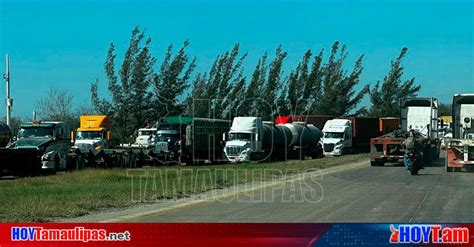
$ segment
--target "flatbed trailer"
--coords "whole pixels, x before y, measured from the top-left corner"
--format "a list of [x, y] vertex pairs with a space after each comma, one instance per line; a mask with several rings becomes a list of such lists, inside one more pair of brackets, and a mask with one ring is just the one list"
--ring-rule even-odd
[[382, 166], [388, 162], [398, 162], [403, 159], [405, 151], [403, 144], [405, 140], [404, 136], [392, 134], [385, 135], [371, 139], [371, 147], [370, 154], [371, 166]]
[[[379, 137], [371, 139], [371, 144], [370, 157], [372, 166], [382, 166], [388, 162], [398, 162], [402, 161], [405, 151], [404, 143], [408, 135], [408, 132], [398, 130]], [[439, 140], [425, 137], [420, 133], [415, 131], [415, 135], [421, 145], [420, 150], [423, 155], [423, 163], [429, 163], [439, 157]]]

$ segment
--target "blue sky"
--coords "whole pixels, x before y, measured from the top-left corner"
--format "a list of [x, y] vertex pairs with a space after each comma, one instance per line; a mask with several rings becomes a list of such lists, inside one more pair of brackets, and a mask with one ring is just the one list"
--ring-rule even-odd
[[[347, 45], [350, 55], [346, 66], [351, 66], [358, 55], [365, 54], [361, 84], [373, 84], [387, 73], [391, 59], [398, 55], [401, 48], [405, 46], [410, 49], [405, 61], [405, 78], [413, 77], [423, 86], [420, 95], [437, 97], [442, 101], [449, 102], [453, 93], [474, 92], [474, 9], [472, 0], [439, 1], [417, 0], [335, 0], [294, 0], [256, 1], [218, 0], [118, 1], [0, 0], [0, 71], [4, 72], [4, 54], [8, 52], [11, 58], [12, 95], [15, 101], [13, 115], [28, 117], [35, 108], [37, 100], [46, 95], [50, 87], [67, 88], [74, 94], [74, 105], [81, 104], [90, 100], [90, 83], [98, 78], [101, 84], [101, 94], [106, 95], [106, 83], [103, 71], [103, 65], [108, 45], [112, 42], [116, 44], [119, 55], [126, 49], [132, 28], [138, 24], [153, 39], [152, 52], [160, 62], [168, 44], [173, 42], [177, 48], [186, 39], [190, 40], [189, 54], [198, 58], [197, 72], [207, 70], [216, 55], [232, 48], [233, 44], [239, 42], [243, 52], [250, 53], [244, 68], [249, 75], [264, 50], [272, 53], [280, 43], [289, 54], [284, 69], [287, 75], [309, 47], [316, 52], [323, 48], [328, 50], [333, 42], [337, 40]], [[4, 98], [5, 85], [3, 80], [0, 86], [0, 116], [5, 115]]]

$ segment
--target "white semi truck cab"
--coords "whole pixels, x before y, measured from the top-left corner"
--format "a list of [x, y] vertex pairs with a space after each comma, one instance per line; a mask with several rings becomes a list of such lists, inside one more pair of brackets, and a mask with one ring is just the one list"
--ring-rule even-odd
[[363, 117], [349, 117], [345, 118], [328, 120], [323, 129], [323, 140], [322, 138], [323, 154], [326, 156], [338, 156], [347, 153], [369, 152], [370, 148], [370, 139], [380, 135], [379, 118]]
[[136, 139], [135, 144], [139, 146], [143, 146], [146, 147], [154, 144], [156, 135], [157, 133], [157, 128], [140, 128], [138, 131], [138, 135]]
[[453, 124], [453, 135], [452, 139], [448, 140], [446, 148], [446, 155], [445, 164], [447, 172], [458, 171], [463, 168], [474, 170], [474, 116], [474, 94], [455, 94], [453, 98], [453, 110], [452, 114]]
[[78, 128], [74, 138], [74, 144], [73, 149], [79, 149], [83, 153], [87, 153], [111, 147], [110, 146], [110, 120], [107, 116], [103, 115], [84, 115], [80, 117], [80, 127]]
[[333, 119], [327, 121], [324, 126], [323, 131], [323, 137], [322, 141], [323, 145], [323, 154], [326, 156], [338, 156], [343, 154], [347, 150], [352, 148], [352, 124], [350, 120], [346, 119]]
[[262, 143], [261, 139], [264, 129], [262, 121], [260, 117], [235, 117], [232, 124], [230, 131], [228, 133], [227, 138], [223, 138], [226, 142], [224, 151], [229, 161], [234, 162], [245, 162], [250, 161], [250, 153], [262, 153]]
[[438, 139], [438, 100], [434, 98], [414, 97], [412, 98], [405, 98], [401, 100], [401, 127], [402, 131], [407, 131], [414, 130], [420, 133], [427, 138]]

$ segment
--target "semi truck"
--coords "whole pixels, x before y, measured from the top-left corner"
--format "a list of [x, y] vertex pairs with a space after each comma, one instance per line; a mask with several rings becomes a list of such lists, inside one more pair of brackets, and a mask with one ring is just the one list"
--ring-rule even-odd
[[73, 153], [83, 157], [84, 163], [79, 164], [86, 166], [113, 167], [132, 167], [141, 166], [147, 163], [149, 155], [147, 149], [134, 147], [127, 145], [117, 147], [111, 143], [111, 123], [109, 117], [105, 115], [84, 115], [80, 117], [80, 127], [72, 134], [74, 146], [72, 147]]
[[[0, 148], [0, 172], [20, 176], [28, 176], [37, 175], [42, 172], [54, 172], [70, 168], [75, 163], [75, 156], [70, 154], [70, 148], [71, 144], [69, 136], [69, 130], [64, 122], [44, 121], [36, 120], [34, 121], [21, 123], [18, 130], [16, 141], [5, 147]], [[4, 127], [1, 136], [9, 135]]]
[[189, 165], [207, 162], [208, 163], [224, 162], [228, 160], [224, 157], [224, 146], [220, 138], [229, 131], [231, 122], [227, 120], [188, 117], [184, 116], [170, 116], [162, 119], [156, 125], [157, 132], [153, 151], [161, 162], [166, 163], [184, 163]]
[[421, 143], [424, 163], [428, 163], [439, 157], [440, 147], [440, 141], [438, 137], [438, 102], [436, 98], [422, 97], [409, 97], [400, 100], [400, 129], [393, 131], [371, 139], [370, 157], [372, 166], [382, 166], [388, 162], [398, 162], [403, 159], [405, 152], [404, 142], [410, 130], [413, 130], [416, 134], [418, 139]]
[[155, 128], [139, 128], [137, 132], [137, 136], [134, 145], [143, 147], [147, 147], [153, 145], [154, 145], [157, 129]]
[[298, 123], [293, 123], [290, 118], [280, 121], [276, 124], [272, 122], [265, 122], [259, 117], [235, 117], [227, 137], [228, 138], [224, 138], [225, 144], [225, 153], [229, 161], [234, 162], [262, 162], [268, 160], [284, 160], [297, 157], [303, 160], [305, 156], [310, 156], [314, 158], [319, 157], [321, 153], [321, 147], [318, 142], [322, 136], [322, 132], [312, 124]]
[[452, 116], [453, 138], [447, 142], [446, 151], [445, 167], [447, 172], [458, 171], [464, 168], [471, 170], [474, 165], [474, 123], [473, 125], [474, 117], [474, 94], [457, 94], [453, 96], [452, 111]]
[[323, 130], [323, 137], [322, 142], [323, 144], [324, 156], [339, 156], [346, 153], [369, 152], [370, 146], [370, 139], [379, 135], [379, 118], [368, 118], [352, 117], [350, 118], [341, 118], [328, 120], [325, 124]]

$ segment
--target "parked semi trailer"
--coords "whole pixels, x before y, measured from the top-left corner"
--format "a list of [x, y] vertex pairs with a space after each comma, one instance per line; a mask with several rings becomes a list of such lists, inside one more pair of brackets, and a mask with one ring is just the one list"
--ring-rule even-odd
[[323, 131], [324, 135], [322, 140], [324, 153], [325, 156], [339, 156], [346, 153], [369, 152], [370, 146], [370, 139], [379, 135], [379, 118], [363, 118], [353, 117], [351, 118], [341, 118], [328, 120], [324, 126]]
[[453, 98], [452, 110], [453, 130], [453, 138], [447, 142], [446, 151], [445, 167], [447, 172], [457, 171], [463, 168], [472, 168], [474, 165], [474, 123], [473, 125], [474, 117], [474, 94], [456, 94]]
[[146, 164], [149, 160], [149, 150], [146, 148], [134, 147], [126, 145], [120, 146], [115, 146], [111, 141], [111, 122], [107, 115], [85, 115], [80, 117], [80, 126], [73, 136], [74, 144], [72, 148], [73, 152], [84, 158], [84, 165], [88, 166], [111, 167], [134, 167]]
[[227, 120], [200, 118], [196, 118], [181, 116], [170, 116], [163, 119], [157, 123], [157, 131], [154, 148], [154, 152], [159, 158], [160, 162], [185, 163], [189, 165], [207, 162], [211, 163], [228, 161], [224, 155], [224, 146], [221, 142], [222, 136], [229, 131], [231, 122]]
[[36, 175], [43, 171], [54, 172], [67, 169], [75, 165], [75, 155], [71, 155], [70, 150], [71, 143], [69, 137], [69, 130], [64, 122], [40, 121], [36, 121], [21, 123], [18, 130], [16, 141], [5, 147], [0, 148], [0, 172], [20, 176], [29, 176]]
[[322, 136], [321, 132], [318, 128], [311, 124], [299, 123], [293, 123], [292, 121], [280, 119], [278, 124], [270, 122], [263, 122], [260, 117], [235, 117], [228, 135], [225, 146], [225, 153], [229, 161], [234, 162], [246, 162], [251, 161], [260, 162], [268, 160], [284, 160], [294, 158], [298, 158], [303, 159], [306, 155], [315, 158], [320, 157], [321, 151], [319, 141]]
[[398, 162], [402, 159], [405, 152], [404, 142], [410, 130], [416, 131], [417, 139], [422, 145], [423, 158], [424, 162], [429, 162], [438, 157], [440, 149], [440, 141], [438, 137], [438, 118], [437, 114], [438, 108], [438, 101], [434, 98], [413, 97], [409, 98], [405, 98], [400, 101], [400, 129], [371, 139], [371, 144], [370, 157], [372, 166], [382, 166], [387, 162]]

